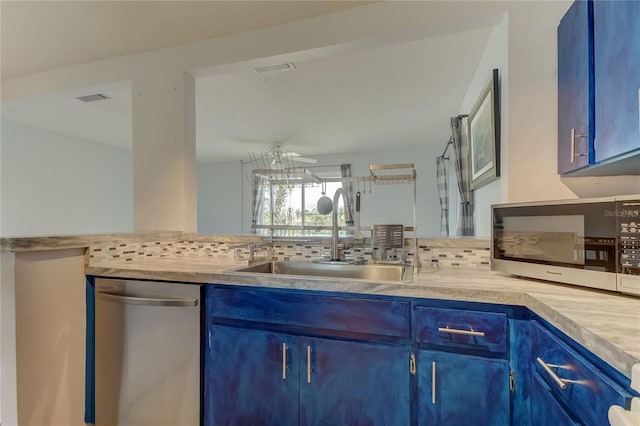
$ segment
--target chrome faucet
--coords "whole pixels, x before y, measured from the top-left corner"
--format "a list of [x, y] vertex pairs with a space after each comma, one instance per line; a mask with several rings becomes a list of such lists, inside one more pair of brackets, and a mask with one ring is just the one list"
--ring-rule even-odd
[[340, 195], [342, 195], [345, 219], [346, 224], [353, 224], [353, 220], [351, 216], [347, 195], [342, 187], [341, 187], [336, 190], [333, 199], [333, 203], [332, 230], [331, 251], [330, 253], [332, 261], [339, 261], [340, 259], [338, 248], [339, 231], [338, 228], [338, 204]]

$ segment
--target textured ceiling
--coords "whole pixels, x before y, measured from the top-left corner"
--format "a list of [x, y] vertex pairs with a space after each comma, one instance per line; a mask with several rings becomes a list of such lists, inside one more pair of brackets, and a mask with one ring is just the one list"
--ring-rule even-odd
[[295, 64], [296, 70], [259, 75], [253, 70], [228, 75], [200, 78], [196, 81], [198, 158], [202, 160], [236, 158], [241, 149], [246, 153], [265, 151], [275, 144], [281, 144], [291, 150], [306, 155], [391, 149], [396, 147], [415, 148], [431, 143], [443, 144], [449, 136], [449, 117], [457, 113], [490, 34], [490, 29], [481, 29], [468, 32], [357, 51], [342, 55], [314, 59]]
[[154, 50], [187, 43], [267, 27], [292, 21], [326, 14], [369, 3], [362, 1], [133, 1], [14, 1], [2, 0], [0, 4], [0, 37], [1, 75], [3, 80], [10, 78], [51, 70], [117, 56]]

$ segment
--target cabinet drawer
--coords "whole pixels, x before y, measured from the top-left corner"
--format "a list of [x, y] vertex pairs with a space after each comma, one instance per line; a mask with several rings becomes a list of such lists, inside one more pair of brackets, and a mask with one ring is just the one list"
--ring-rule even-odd
[[421, 343], [458, 348], [463, 348], [502, 353], [507, 351], [508, 334], [507, 330], [508, 322], [506, 314], [452, 309], [424, 307], [417, 306], [415, 310], [416, 342]]
[[399, 301], [340, 297], [307, 294], [296, 292], [287, 292], [208, 287], [206, 299], [207, 318], [216, 322], [243, 321], [267, 325], [271, 324], [286, 328], [297, 329], [314, 329], [330, 335], [360, 335], [381, 336], [397, 338], [410, 336], [410, 306], [408, 302]]
[[567, 406], [573, 415], [585, 424], [602, 425], [608, 424], [607, 413], [609, 407], [613, 404], [628, 408], [630, 401], [631, 395], [599, 369], [537, 323], [533, 323], [532, 368], [547, 383], [553, 394]]

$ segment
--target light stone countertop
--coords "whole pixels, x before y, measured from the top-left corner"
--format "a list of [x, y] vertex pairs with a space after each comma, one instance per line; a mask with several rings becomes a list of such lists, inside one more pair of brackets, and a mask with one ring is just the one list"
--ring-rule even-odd
[[112, 262], [108, 264], [87, 266], [86, 274], [106, 277], [171, 281], [193, 283], [211, 283], [247, 286], [354, 293], [479, 302], [525, 306], [604, 360], [627, 377], [631, 377], [632, 364], [640, 363], [640, 298], [602, 291], [507, 276], [484, 269], [443, 269], [439, 271], [423, 271], [415, 275], [412, 283], [399, 283], [349, 279], [291, 276], [232, 272], [241, 265], [215, 263], [210, 261], [191, 259], [162, 259], [157, 261]]
[[102, 242], [126, 242], [130, 243], [156, 241], [176, 241], [182, 239], [192, 239], [200, 241], [220, 241], [236, 243], [261, 240], [260, 236], [250, 235], [213, 235], [189, 233], [178, 231], [141, 231], [143, 232], [88, 234], [15, 237], [0, 237], [0, 252], [29, 252], [55, 250], [73, 248], [86, 248]]

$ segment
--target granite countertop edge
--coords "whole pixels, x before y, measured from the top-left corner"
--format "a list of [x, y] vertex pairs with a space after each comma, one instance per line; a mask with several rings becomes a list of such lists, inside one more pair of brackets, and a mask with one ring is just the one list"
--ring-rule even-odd
[[[618, 311], [634, 312], [638, 302], [638, 298], [593, 290], [506, 276], [490, 271], [469, 271], [463, 273], [443, 271], [416, 275], [413, 283], [400, 283], [334, 278], [279, 276], [234, 272], [238, 265], [218, 265], [203, 272], [183, 264], [181, 270], [172, 263], [161, 267], [156, 266], [126, 265], [86, 266], [86, 274], [101, 277], [168, 281], [201, 284], [210, 283], [257, 287], [335, 292], [489, 303], [526, 307], [605, 361], [630, 379], [632, 366], [640, 362], [640, 354], [633, 350], [628, 351], [618, 345], [626, 338], [638, 337], [640, 330], [630, 337], [628, 331], [622, 328], [619, 332], [595, 323], [589, 324], [594, 305], [607, 299], [615, 306], [609, 310], [614, 313]], [[533, 291], [527, 291], [528, 286], [534, 287]], [[610, 312], [604, 311], [603, 316], [607, 316]]]

